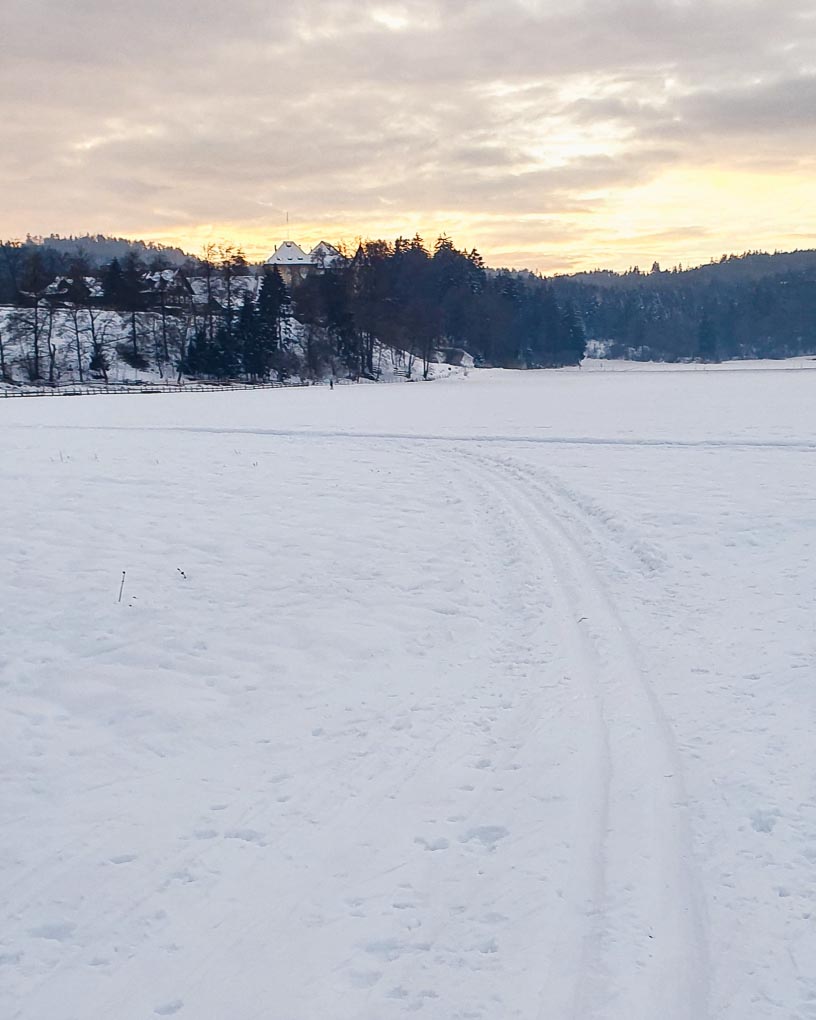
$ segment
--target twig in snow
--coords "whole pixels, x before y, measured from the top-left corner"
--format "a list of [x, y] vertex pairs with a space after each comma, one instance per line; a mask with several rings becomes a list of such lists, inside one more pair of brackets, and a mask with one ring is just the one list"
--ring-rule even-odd
[[121, 603], [125, 581], [126, 573], [127, 572], [123, 571], [122, 576], [119, 593], [118, 602]]

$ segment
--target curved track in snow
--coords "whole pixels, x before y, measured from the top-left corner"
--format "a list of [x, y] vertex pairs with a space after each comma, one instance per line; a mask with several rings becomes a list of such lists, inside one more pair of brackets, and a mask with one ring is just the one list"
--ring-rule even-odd
[[611, 568], [633, 552], [605, 535], [596, 516], [582, 512], [574, 496], [540, 474], [507, 460], [461, 451], [471, 482], [482, 486], [484, 514], [502, 516], [505, 533], [515, 532], [530, 562], [549, 574], [550, 620], [557, 620], [558, 636], [572, 688], [588, 709], [583, 738], [593, 746], [585, 751], [585, 847], [576, 847], [575, 886], [584, 885], [575, 910], [583, 912], [580, 954], [576, 957], [575, 943], [555, 947], [559, 963], [572, 956], [576, 983], [571, 1007], [553, 1011], [551, 1003], [540, 1015], [585, 1017], [658, 1016], [696, 1020], [706, 1016], [708, 966], [701, 894], [692, 858], [681, 765], [671, 729], [640, 663], [638, 650], [601, 573], [586, 551], [589, 543]]

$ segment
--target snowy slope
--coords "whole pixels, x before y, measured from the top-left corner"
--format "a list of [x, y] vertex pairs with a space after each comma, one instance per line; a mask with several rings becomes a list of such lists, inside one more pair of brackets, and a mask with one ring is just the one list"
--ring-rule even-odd
[[[89, 367], [92, 353], [90, 312], [80, 309], [76, 319], [70, 309], [58, 307], [41, 312], [45, 318], [51, 310], [50, 326], [43, 325], [40, 363], [41, 383], [30, 383], [29, 365], [32, 354], [31, 322], [25, 322], [34, 313], [12, 306], [0, 306], [0, 332], [9, 382], [0, 377], [0, 395], [51, 385], [64, 388], [82, 384], [99, 386], [103, 381], [99, 373], [92, 373]], [[107, 363], [107, 382], [112, 385], [131, 383], [176, 385], [182, 332], [194, 333], [191, 321], [170, 316], [166, 328], [168, 358], [162, 360], [162, 319], [158, 312], [141, 312], [136, 317], [139, 349], [148, 366], [137, 370], [121, 354], [131, 350], [131, 316], [127, 313], [99, 309], [94, 314], [94, 329]], [[372, 364], [375, 375], [382, 382], [404, 380], [410, 370], [412, 381], [423, 379], [423, 363], [421, 359], [375, 342]], [[307, 337], [306, 327], [291, 316], [280, 322], [282, 339], [287, 349], [302, 361]], [[466, 367], [448, 365], [441, 351], [428, 368], [428, 378], [459, 378], [465, 376], [473, 361], [468, 354]], [[236, 306], [245, 294], [253, 293], [259, 281], [254, 277], [238, 277], [233, 281]], [[344, 380], [350, 373], [337, 358], [325, 367], [324, 381], [331, 375]], [[205, 286], [206, 280], [192, 280], [197, 293]], [[54, 363], [52, 373], [47, 352], [52, 344]], [[196, 386], [194, 378], [185, 377], [185, 386]], [[202, 383], [214, 382], [203, 378]]]
[[3, 642], [0, 646], [3, 824], [0, 830], [0, 1015], [14, 1020], [139, 1020], [158, 1015], [221, 1020], [597, 1018], [806, 1020], [816, 1015], [816, 831], [814, 586], [816, 411], [813, 371], [478, 372], [445, 384], [0, 402]]

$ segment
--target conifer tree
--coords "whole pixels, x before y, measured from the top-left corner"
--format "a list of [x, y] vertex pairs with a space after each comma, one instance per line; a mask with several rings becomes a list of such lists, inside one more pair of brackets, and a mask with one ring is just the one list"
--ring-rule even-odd
[[583, 358], [586, 347], [586, 337], [583, 325], [572, 302], [568, 301], [564, 306], [561, 317], [562, 336], [560, 358], [560, 363], [566, 365], [578, 365]]
[[260, 325], [259, 315], [250, 297], [246, 295], [238, 313], [235, 329], [237, 346], [239, 351], [243, 370], [251, 381], [258, 381], [268, 377], [270, 365], [270, 360], [263, 346]]
[[257, 336], [258, 356], [268, 367], [269, 372], [274, 369], [281, 379], [285, 370], [284, 366], [291, 366], [291, 359], [283, 349], [282, 336], [282, 322], [290, 307], [290, 296], [282, 277], [278, 268], [265, 266], [258, 294], [257, 311]]

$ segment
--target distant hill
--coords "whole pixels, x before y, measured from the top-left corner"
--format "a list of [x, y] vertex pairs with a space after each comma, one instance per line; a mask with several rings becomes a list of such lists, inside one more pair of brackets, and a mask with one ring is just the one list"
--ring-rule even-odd
[[643, 270], [637, 267], [622, 273], [603, 269], [555, 276], [553, 281], [568, 281], [592, 286], [625, 289], [639, 288], [645, 286], [675, 285], [678, 281], [691, 282], [697, 280], [730, 283], [805, 272], [816, 273], [816, 248], [789, 252], [747, 252], [740, 255], [724, 255], [719, 259], [697, 267], [662, 269], [656, 264], [651, 270]]
[[657, 264], [647, 273], [636, 268], [625, 273], [599, 271], [554, 277], [551, 281], [559, 303], [573, 306], [584, 327], [591, 352], [614, 358], [675, 361], [696, 358], [709, 362], [730, 358], [785, 357], [816, 353], [816, 249], [781, 253], [750, 252], [689, 269], [662, 270]]
[[64, 236], [53, 234], [46, 237], [28, 235], [23, 246], [46, 248], [62, 256], [74, 256], [79, 250], [84, 255], [91, 267], [95, 268], [108, 263], [115, 258], [121, 259], [131, 251], [136, 252], [146, 263], [159, 256], [172, 266], [182, 266], [191, 259], [189, 255], [178, 248], [140, 240], [112, 237], [100, 234], [94, 235]]

